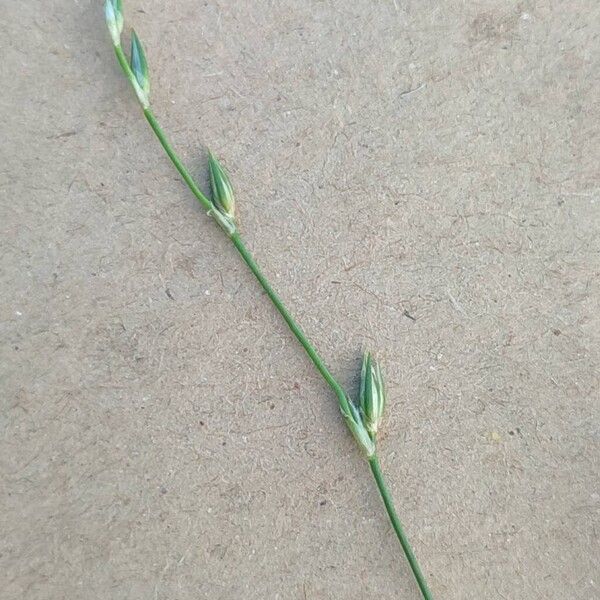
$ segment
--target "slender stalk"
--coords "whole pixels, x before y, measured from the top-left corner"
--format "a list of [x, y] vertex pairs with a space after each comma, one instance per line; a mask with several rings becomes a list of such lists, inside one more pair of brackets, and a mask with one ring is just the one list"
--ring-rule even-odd
[[[163, 148], [191, 191], [206, 211], [212, 212], [214, 207], [212, 203], [202, 192], [198, 187], [170, 144], [158, 122], [150, 108], [143, 108], [143, 113]], [[116, 56], [123, 71], [130, 80], [134, 77], [122, 47], [119, 45], [114, 47]]]
[[151, 109], [147, 108], [142, 111], [161, 144], [177, 170], [180, 174], [189, 188], [206, 211], [212, 212], [214, 208], [212, 203], [200, 190], [187, 170], [178, 157], [168, 141], [164, 133], [160, 127]]
[[399, 518], [395, 510], [391, 496], [382, 474], [379, 461], [376, 454], [369, 459], [369, 464], [385, 506], [387, 512], [393, 528], [396, 534], [411, 568], [422, 595], [425, 600], [432, 600], [432, 596], [411, 546], [405, 533]]
[[[321, 375], [335, 393], [340, 403], [344, 405], [348, 402], [346, 395], [342, 387], [335, 379], [316, 350], [291, 315], [278, 295], [274, 290], [245, 245], [239, 233], [235, 231], [230, 237], [231, 241], [274, 305], [282, 316], [288, 326], [305, 350], [313, 363]], [[145, 116], [168, 156], [192, 192], [204, 208], [212, 213], [213, 205], [200, 190], [189, 173], [176, 154], [157, 121], [151, 110], [148, 108], [143, 110]]]
[[[306, 352], [317, 369], [336, 395], [340, 403], [344, 406], [349, 402], [343, 389], [330, 372], [319, 355], [302, 330], [295, 321], [260, 269], [258, 265], [245, 245], [238, 232], [234, 231], [230, 236], [231, 241], [266, 293]], [[171, 145], [150, 108], [143, 108], [143, 113], [153, 131], [173, 164], [191, 191], [201, 204], [212, 215], [214, 211], [213, 203], [203, 194], [186, 168], [181, 161]], [[124, 72], [129, 78], [131, 70], [121, 46], [115, 46], [115, 52], [120, 65]]]
[[258, 265], [246, 247], [239, 234], [236, 232], [231, 236], [231, 240], [241, 256], [267, 294], [269, 298], [282, 316], [289, 328], [298, 340], [323, 378], [335, 393], [341, 405], [346, 405], [348, 401], [345, 393], [342, 387], [335, 379], [326, 366], [314, 347], [300, 328], [266, 278], [261, 271]]
[[126, 75], [130, 80], [133, 76], [129, 63], [126, 57], [121, 45], [115, 45], [114, 48], [117, 59], [121, 68]]
[[[336, 395], [341, 407], [348, 411], [349, 401], [344, 390], [331, 373], [315, 348], [291, 315], [278, 295], [274, 290], [245, 245], [239, 233], [234, 227], [233, 230], [226, 230], [234, 246], [285, 321], [289, 328], [306, 352], [318, 371]], [[415, 556], [402, 528], [383, 478], [376, 454], [369, 458], [369, 463], [393, 527], [396, 533], [422, 593], [424, 600], [433, 600]], [[201, 191], [173, 149], [150, 108], [143, 108], [144, 115], [163, 148], [191, 191], [203, 207], [210, 215], [217, 216], [213, 204]], [[121, 47], [115, 45], [115, 53], [125, 74], [130, 78], [131, 70]]]

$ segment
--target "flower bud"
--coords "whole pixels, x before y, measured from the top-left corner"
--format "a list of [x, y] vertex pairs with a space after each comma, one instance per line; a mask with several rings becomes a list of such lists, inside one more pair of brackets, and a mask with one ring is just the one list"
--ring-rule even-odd
[[365, 426], [370, 434], [376, 434], [382, 418], [385, 405], [385, 391], [383, 378], [380, 367], [372, 357], [370, 353], [366, 352], [363, 357], [361, 373], [361, 379], [359, 399], [361, 408], [363, 415]]
[[120, 38], [123, 27], [123, 23], [122, 0], [105, 0], [105, 19], [114, 45], [116, 46], [120, 45]]
[[130, 64], [133, 75], [132, 84], [140, 102], [144, 109], [149, 107], [149, 97], [150, 87], [148, 66], [143, 47], [139, 39], [134, 30], [131, 31], [131, 57]]
[[345, 406], [340, 404], [341, 411], [346, 421], [347, 425], [361, 449], [363, 451], [367, 458], [371, 458], [375, 452], [375, 443], [371, 438], [363, 422], [362, 416], [359, 410], [353, 402], [348, 399]]
[[228, 176], [223, 168], [216, 158], [209, 152], [209, 163], [210, 181], [212, 193], [212, 199], [213, 203], [221, 213], [233, 220], [235, 211], [235, 205], [233, 189]]

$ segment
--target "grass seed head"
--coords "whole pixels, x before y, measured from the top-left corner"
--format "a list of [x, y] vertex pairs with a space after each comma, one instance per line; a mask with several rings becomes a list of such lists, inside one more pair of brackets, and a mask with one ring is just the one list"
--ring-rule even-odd
[[209, 163], [210, 181], [212, 193], [212, 200], [217, 209], [223, 214], [233, 220], [235, 216], [235, 203], [233, 189], [229, 178], [225, 170], [216, 158], [209, 152]]
[[143, 47], [135, 31], [132, 28], [131, 37], [131, 52], [130, 65], [134, 78], [132, 82], [134, 89], [143, 108], [149, 108], [149, 100], [150, 86], [148, 65]]
[[374, 360], [369, 352], [365, 352], [362, 365], [359, 401], [365, 425], [370, 434], [374, 435], [376, 434], [382, 419], [386, 401], [383, 377], [379, 364]]
[[123, 21], [122, 0], [106, 0], [104, 9], [106, 22], [114, 45], [116, 46], [120, 45], [120, 39], [123, 28]]

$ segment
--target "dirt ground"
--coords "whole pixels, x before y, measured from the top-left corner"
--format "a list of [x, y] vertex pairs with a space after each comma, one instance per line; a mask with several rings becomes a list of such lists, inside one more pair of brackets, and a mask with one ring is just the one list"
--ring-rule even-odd
[[[207, 190], [206, 148], [226, 164], [236, 189], [241, 231], [260, 264], [342, 384], [356, 394], [362, 348], [372, 348], [385, 368], [390, 399], [379, 454], [402, 519], [437, 600], [487, 599], [568, 600], [600, 598], [600, 375], [600, 171], [600, 4], [595, 0], [554, 1], [252, 0], [125, 0], [127, 26], [134, 25], [148, 52], [154, 110], [187, 165]], [[342, 421], [336, 401], [221, 231], [204, 214], [161, 151], [115, 61], [99, 0], [0, 0], [0, 268], [1, 398], [0, 473], [0, 586], [2, 599], [418, 600], [419, 596], [368, 471]]]

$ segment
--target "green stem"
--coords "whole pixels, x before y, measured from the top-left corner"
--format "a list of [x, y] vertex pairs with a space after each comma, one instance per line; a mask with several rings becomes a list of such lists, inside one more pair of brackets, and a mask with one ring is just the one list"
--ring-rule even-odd
[[[342, 406], [346, 408], [348, 400], [343, 389], [330, 372], [317, 352], [304, 333], [295, 321], [260, 269], [258, 265], [245, 245], [238, 232], [234, 231], [229, 237], [237, 250], [284, 319], [287, 325], [303, 347], [319, 372], [334, 392]], [[201, 191], [171, 146], [150, 108], [146, 108], [142, 111], [165, 151], [191, 191], [205, 209], [214, 215], [214, 208], [212, 203]], [[123, 55], [123, 51], [117, 52], [117, 56]]]
[[[212, 203], [202, 192], [171, 146], [150, 108], [143, 107], [144, 115], [165, 151], [189, 188], [205, 210], [215, 218], [228, 234], [233, 244], [270, 299], [310, 358], [318, 371], [336, 395], [344, 413], [349, 413], [348, 399], [342, 387], [333, 376], [314, 347], [289, 312], [262, 272], [241, 238], [234, 225], [228, 226], [219, 219]], [[377, 456], [373, 455], [369, 460], [370, 465], [393, 527], [399, 539], [425, 600], [432, 600], [431, 596], [413, 552], [403, 531], [381, 472]], [[114, 47], [118, 61], [125, 75], [134, 83], [134, 77], [121, 46]]]
[[[172, 147], [150, 108], [143, 108], [143, 113], [163, 148], [191, 191], [198, 200], [204, 209], [212, 213], [214, 208], [211, 201], [206, 197], [198, 187], [192, 177], [184, 166]], [[122, 70], [132, 83], [135, 79], [121, 45], [114, 47], [115, 53]]]
[[411, 546], [405, 533], [399, 518], [395, 510], [390, 493], [385, 483], [377, 455], [375, 454], [369, 460], [369, 464], [385, 506], [393, 528], [396, 534], [411, 568], [422, 595], [425, 600], [432, 600], [432, 596]]
[[323, 378], [335, 393], [342, 407], [346, 408], [348, 401], [345, 393], [343, 389], [327, 368], [316, 350], [289, 312], [262, 272], [240, 237], [239, 233], [235, 232], [231, 237], [231, 240], [241, 256], [285, 321], [289, 328], [298, 340]]
[[[327, 368], [314, 347], [297, 324], [277, 294], [273, 289], [248, 250], [236, 230], [229, 236], [232, 242], [289, 327], [307, 353], [317, 369], [336, 395], [341, 405], [345, 408], [348, 402], [345, 392]], [[189, 188], [205, 210], [214, 215], [214, 208], [212, 203], [202, 192], [173, 149], [150, 108], [144, 108], [143, 113], [163, 148]], [[115, 46], [115, 52], [120, 65], [127, 77], [132, 79], [133, 75], [121, 46]]]
[[214, 209], [212, 202], [202, 193], [187, 170], [178, 157], [171, 146], [150, 109], [146, 108], [143, 113], [167, 154], [187, 185], [204, 209], [212, 213]]
[[134, 76], [123, 50], [121, 45], [117, 45], [119, 46], [114, 46], [115, 53], [120, 66], [127, 77], [131, 80]]

